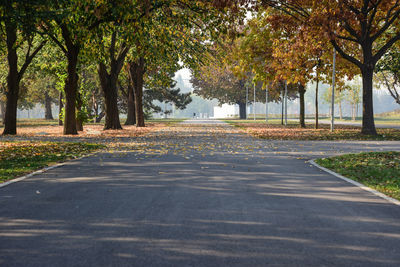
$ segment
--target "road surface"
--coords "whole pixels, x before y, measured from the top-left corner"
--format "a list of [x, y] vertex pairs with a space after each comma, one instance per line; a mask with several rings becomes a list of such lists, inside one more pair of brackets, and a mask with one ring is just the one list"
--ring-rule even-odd
[[0, 189], [0, 266], [270, 266], [400, 266], [400, 207], [324, 172], [306, 163], [308, 159], [353, 151], [400, 150], [400, 142], [308, 142], [259, 140], [242, 134], [235, 129], [218, 121], [199, 121], [189, 121], [134, 140], [124, 148], [113, 153], [105, 153], [73, 162]]

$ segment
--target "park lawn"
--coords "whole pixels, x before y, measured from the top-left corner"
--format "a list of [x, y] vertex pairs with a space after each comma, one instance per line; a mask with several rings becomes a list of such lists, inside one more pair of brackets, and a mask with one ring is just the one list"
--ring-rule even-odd
[[400, 140], [400, 130], [387, 128], [377, 128], [378, 135], [376, 136], [364, 135], [360, 133], [361, 128], [357, 126], [343, 125], [335, 125], [335, 132], [330, 132], [330, 126], [326, 124], [320, 124], [319, 129], [314, 129], [314, 124], [308, 123], [306, 124], [306, 128], [301, 128], [298, 126], [298, 122], [292, 121], [288, 121], [288, 126], [281, 125], [279, 120], [271, 120], [267, 125], [264, 121], [238, 120], [225, 120], [229, 123], [234, 126], [239, 128], [249, 134], [262, 139], [279, 140]]
[[389, 196], [396, 199], [400, 200], [400, 152], [370, 152], [368, 153], [350, 154], [328, 158], [319, 159], [315, 162], [324, 167], [332, 170], [346, 177], [350, 178]]
[[105, 147], [104, 145], [84, 143], [56, 142], [34, 142], [24, 141], [22, 142], [0, 142], [0, 183], [23, 175], [56, 163], [83, 156]]

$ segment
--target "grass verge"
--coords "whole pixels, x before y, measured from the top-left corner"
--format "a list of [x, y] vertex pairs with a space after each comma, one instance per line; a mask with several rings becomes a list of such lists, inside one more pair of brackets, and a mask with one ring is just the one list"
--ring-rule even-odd
[[55, 163], [64, 161], [71, 159], [80, 157], [105, 147], [105, 146], [99, 144], [58, 142], [0, 142], [0, 183], [23, 175], [48, 166]]
[[319, 165], [332, 170], [346, 177], [350, 178], [387, 195], [393, 198], [400, 200], [400, 152], [367, 152], [369, 153], [350, 154], [328, 158], [318, 159], [316, 161]]
[[306, 124], [306, 128], [300, 128], [297, 122], [289, 122], [287, 126], [281, 125], [279, 121], [272, 120], [267, 125], [264, 121], [234, 120], [225, 120], [230, 124], [241, 129], [249, 134], [259, 138], [275, 140], [400, 140], [400, 130], [387, 128], [377, 128], [378, 135], [374, 136], [361, 134], [361, 128], [357, 126], [343, 125], [335, 125], [335, 132], [330, 132], [330, 126], [325, 124], [320, 125], [319, 129], [314, 129], [314, 124]]

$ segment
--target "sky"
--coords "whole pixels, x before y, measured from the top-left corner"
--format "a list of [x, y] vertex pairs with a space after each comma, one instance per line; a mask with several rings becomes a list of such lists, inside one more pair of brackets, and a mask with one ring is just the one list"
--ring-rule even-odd
[[175, 78], [179, 75], [181, 75], [182, 79], [183, 79], [186, 86], [191, 87], [191, 85], [189, 81], [191, 76], [191, 73], [189, 69], [185, 68], [182, 69], [175, 73]]

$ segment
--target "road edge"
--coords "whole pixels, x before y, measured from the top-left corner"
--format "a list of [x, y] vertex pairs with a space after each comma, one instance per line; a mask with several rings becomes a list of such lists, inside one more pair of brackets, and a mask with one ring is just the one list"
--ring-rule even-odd
[[46, 167], [43, 168], [30, 173], [23, 176], [18, 177], [7, 181], [2, 183], [0, 183], [0, 189], [4, 187], [17, 182], [22, 181], [28, 178], [45, 172], [51, 170], [65, 165], [71, 162], [80, 160], [87, 157], [92, 156], [101, 152], [102, 151], [98, 151], [98, 152], [91, 153], [83, 156], [62, 162]]
[[321, 166], [314, 161], [316, 160], [309, 160], [308, 162], [314, 166], [336, 177], [354, 185], [377, 196], [389, 202], [398, 206], [400, 206], [400, 201], [396, 199], [392, 198], [365, 185], [346, 177], [326, 168]]

